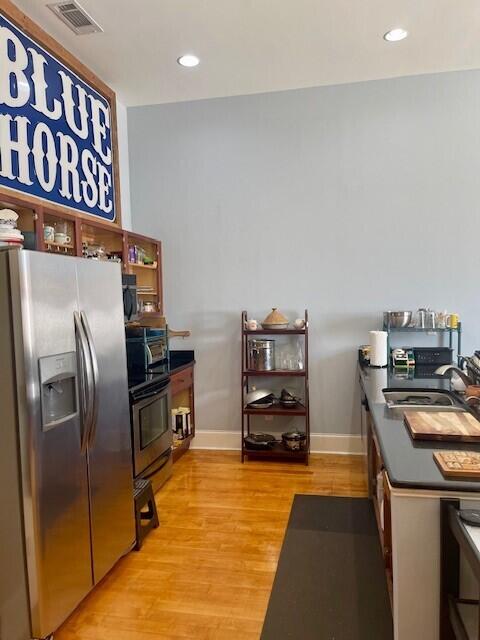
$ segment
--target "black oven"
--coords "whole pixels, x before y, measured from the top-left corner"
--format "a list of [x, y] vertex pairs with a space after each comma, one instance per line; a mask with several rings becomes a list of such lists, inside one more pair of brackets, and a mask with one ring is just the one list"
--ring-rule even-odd
[[147, 373], [145, 382], [130, 389], [131, 418], [134, 471], [135, 477], [150, 478], [155, 489], [161, 485], [169, 474], [172, 462], [171, 457], [172, 436], [170, 412], [171, 408], [170, 387], [170, 376], [149, 376]]

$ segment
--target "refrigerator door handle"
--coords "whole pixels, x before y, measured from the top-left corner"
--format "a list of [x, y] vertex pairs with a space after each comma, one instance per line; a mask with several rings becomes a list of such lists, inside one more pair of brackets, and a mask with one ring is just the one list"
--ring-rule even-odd
[[93, 372], [89, 351], [87, 337], [79, 313], [75, 310], [74, 315], [75, 328], [78, 337], [81, 354], [80, 359], [82, 409], [81, 413], [82, 417], [81, 450], [82, 454], [86, 452], [89, 434], [91, 427], [93, 408]]
[[91, 366], [92, 370], [93, 386], [93, 394], [92, 411], [90, 431], [88, 438], [88, 446], [93, 446], [96, 434], [96, 430], [98, 413], [98, 381], [99, 377], [98, 366], [98, 361], [88, 320], [85, 312], [81, 310], [81, 319], [87, 340]]

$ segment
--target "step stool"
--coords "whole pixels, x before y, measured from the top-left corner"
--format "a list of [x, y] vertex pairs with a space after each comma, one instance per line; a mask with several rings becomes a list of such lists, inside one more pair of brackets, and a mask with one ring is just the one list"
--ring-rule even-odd
[[[159, 520], [152, 487], [150, 480], [144, 479], [136, 479], [134, 483], [135, 523], [136, 521], [136, 542], [135, 549], [140, 550], [145, 537], [151, 529], [159, 527]], [[148, 511], [142, 511], [147, 505]], [[142, 521], [148, 521], [144, 525]]]

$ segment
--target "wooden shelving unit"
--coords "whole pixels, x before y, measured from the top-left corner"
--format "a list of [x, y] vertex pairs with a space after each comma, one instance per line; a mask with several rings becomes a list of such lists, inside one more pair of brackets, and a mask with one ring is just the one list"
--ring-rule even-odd
[[[309, 383], [308, 370], [308, 311], [305, 309], [305, 329], [279, 329], [267, 330], [263, 329], [253, 330], [246, 329], [247, 312], [243, 310], [241, 318], [241, 327], [242, 341], [241, 384], [242, 450], [241, 457], [243, 462], [245, 458], [266, 458], [286, 460], [298, 460], [308, 464], [310, 447]], [[252, 370], [248, 368], [248, 341], [255, 336], [276, 336], [303, 336], [304, 356], [304, 369], [298, 370], [290, 370], [276, 369], [268, 371]], [[244, 438], [251, 432], [251, 418], [260, 416], [283, 417], [303, 417], [305, 422], [306, 446], [304, 450], [292, 451], [285, 449], [282, 442], [277, 440], [270, 449], [256, 450], [250, 449], [245, 446]], [[285, 408], [279, 405], [274, 405], [268, 408], [251, 408], [246, 405], [245, 395], [250, 391], [250, 377], [256, 380], [263, 377], [297, 378], [304, 381], [304, 403], [298, 403], [294, 408]]]
[[[126, 246], [127, 255], [125, 260], [127, 273], [136, 275], [137, 281], [137, 293], [143, 302], [152, 302], [156, 312], [163, 312], [162, 264], [161, 243], [151, 238], [130, 232], [126, 232], [126, 236], [127, 248]], [[142, 262], [133, 262], [130, 257], [130, 253], [133, 248], [144, 253], [153, 264], [145, 264]], [[142, 291], [142, 287], [148, 288], [148, 290]]]
[[[59, 207], [53, 208], [40, 202], [34, 204], [15, 195], [1, 193], [0, 208], [11, 208], [19, 214], [18, 227], [25, 236], [25, 247], [33, 249], [63, 255], [82, 257], [87, 247], [94, 245], [105, 247], [106, 255], [121, 261], [123, 272], [137, 275], [137, 285], [152, 287], [149, 292], [140, 292], [141, 300], [152, 302], [157, 313], [163, 314], [162, 256], [161, 241], [124, 230], [114, 223], [104, 222], [93, 217], [80, 214]], [[44, 226], [55, 226], [60, 224], [65, 227], [67, 235], [71, 238], [71, 242], [64, 244], [44, 241]], [[129, 246], [139, 245], [152, 260], [153, 264], [133, 263], [129, 261]]]
[[[392, 610], [393, 612], [393, 570], [392, 547], [391, 504], [389, 484], [383, 461], [381, 456], [379, 444], [373, 432], [371, 425], [367, 425], [368, 452], [367, 456], [368, 462], [369, 491], [373, 504], [383, 558], [388, 592]], [[381, 504], [378, 499], [378, 491], [379, 487], [383, 493], [383, 503]], [[381, 482], [381, 487], [377, 484]]]
[[128, 267], [136, 269], [137, 268], [143, 269], [156, 270], [157, 268], [157, 264], [156, 262], [152, 264], [142, 264], [138, 263], [128, 262]]
[[190, 447], [191, 442], [195, 435], [195, 423], [194, 378], [194, 362], [173, 372], [171, 376], [171, 385], [172, 409], [182, 406], [190, 408], [191, 434], [181, 440], [175, 441], [173, 451], [173, 463], [182, 457]]
[[272, 370], [267, 372], [261, 371], [247, 370], [243, 371], [243, 375], [252, 377], [259, 376], [264, 376], [266, 375], [276, 377], [282, 376], [289, 377], [306, 377], [306, 371], [286, 370], [282, 370], [278, 369], [276, 370]]

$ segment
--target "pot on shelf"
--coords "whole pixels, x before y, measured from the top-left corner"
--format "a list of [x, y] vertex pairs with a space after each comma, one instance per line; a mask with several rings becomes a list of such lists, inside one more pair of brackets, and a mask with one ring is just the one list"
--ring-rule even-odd
[[306, 433], [295, 430], [296, 431], [287, 432], [282, 434], [282, 441], [285, 449], [292, 451], [300, 451], [306, 449], [306, 439], [307, 441]]
[[275, 369], [275, 340], [252, 339], [248, 341], [248, 367], [250, 370], [261, 371], [269, 371]]
[[253, 450], [266, 450], [270, 449], [274, 446], [275, 442], [275, 438], [273, 435], [264, 433], [251, 433], [244, 438], [245, 448]]

